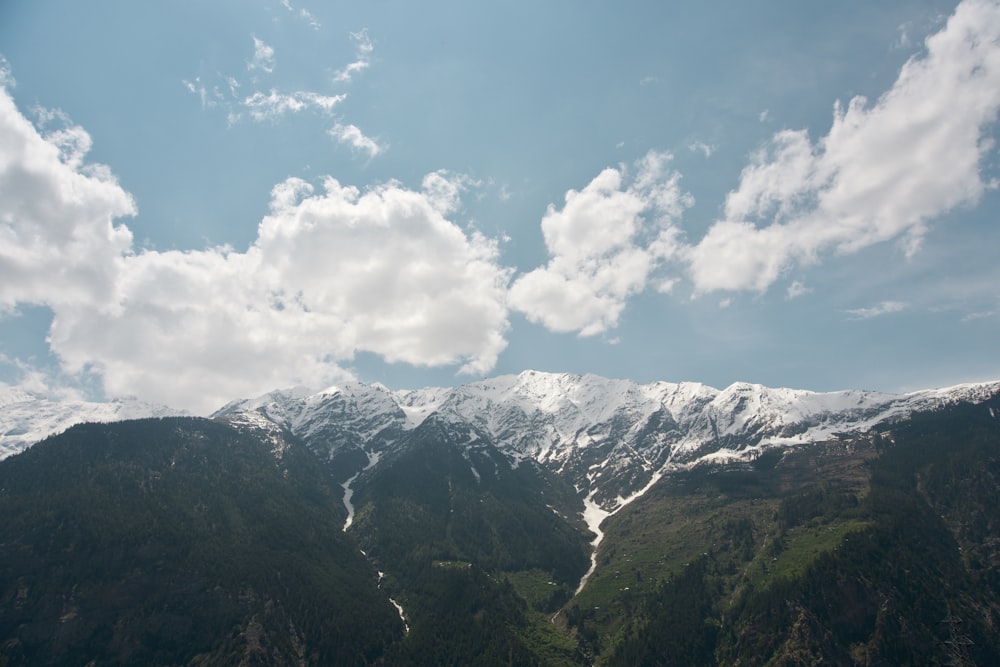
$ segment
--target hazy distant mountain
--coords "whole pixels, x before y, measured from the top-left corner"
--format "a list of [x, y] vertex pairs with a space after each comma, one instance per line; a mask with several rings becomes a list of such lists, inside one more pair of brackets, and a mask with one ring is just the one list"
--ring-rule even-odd
[[0, 386], [0, 460], [22, 450], [47, 436], [58, 433], [75, 424], [86, 422], [110, 422], [148, 417], [178, 416], [186, 413], [183, 411], [147, 403], [134, 399], [126, 399], [108, 402], [92, 402], [77, 400], [54, 400], [10, 387]]

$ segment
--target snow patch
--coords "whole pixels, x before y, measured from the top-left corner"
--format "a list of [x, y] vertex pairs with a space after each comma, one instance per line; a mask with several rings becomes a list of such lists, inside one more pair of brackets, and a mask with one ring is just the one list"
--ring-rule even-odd
[[[400, 603], [390, 596], [389, 595], [388, 600], [396, 610], [399, 617], [403, 623], [404, 629], [404, 634], [408, 634], [410, 630], [404, 610]], [[385, 575], [385, 573], [381, 571], [377, 571], [378, 579], [378, 586], [381, 590], [382, 581]]]
[[584, 500], [584, 507], [583, 518], [589, 529], [596, 534], [591, 543], [592, 550], [590, 567], [583, 576], [574, 595], [579, 594], [584, 588], [597, 567], [597, 557], [598, 549], [604, 537], [604, 533], [600, 528], [601, 523], [612, 513], [603, 509], [594, 500], [596, 489], [590, 492]]
[[596, 569], [598, 550], [604, 538], [604, 534], [600, 527], [604, 520], [620, 511], [626, 506], [641, 497], [661, 479], [662, 472], [654, 475], [647, 484], [634, 493], [624, 498], [617, 496], [615, 509], [609, 511], [604, 509], [594, 501], [596, 489], [590, 491], [584, 501], [585, 508], [583, 514], [584, 521], [596, 535], [592, 543], [591, 566], [582, 578], [575, 593], [579, 594], [584, 588]]
[[381, 452], [376, 452], [366, 451], [365, 453], [368, 459], [366, 466], [361, 470], [356, 473], [340, 485], [344, 490], [343, 502], [348, 514], [342, 529], [345, 533], [353, 522], [355, 514], [355, 508], [352, 501], [354, 491], [352, 485], [361, 473], [372, 468], [377, 464], [381, 457]]
[[404, 634], [408, 634], [410, 630], [404, 610], [402, 606], [396, 600], [389, 596], [389, 601], [397, 611], [399, 617], [403, 623], [404, 629]]
[[350, 487], [360, 474], [360, 470], [341, 485], [344, 490], [343, 503], [348, 513], [342, 529], [345, 533], [354, 521], [355, 509], [352, 500], [354, 490]]

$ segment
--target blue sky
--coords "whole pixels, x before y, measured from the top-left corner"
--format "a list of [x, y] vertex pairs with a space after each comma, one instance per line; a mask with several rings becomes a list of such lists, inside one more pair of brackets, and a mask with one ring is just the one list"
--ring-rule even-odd
[[996, 2], [700, 2], [326, 3], [256, 0], [249, 2], [7, 2], [0, 6], [0, 55], [4, 56], [0, 125], [0, 381], [55, 396], [132, 396], [206, 413], [227, 400], [297, 383], [318, 387], [352, 377], [397, 388], [450, 384], [529, 369], [727, 386], [734, 380], [818, 390], [864, 388], [897, 391], [1000, 378], [1000, 203], [996, 124], [1000, 101], [1000, 5]]

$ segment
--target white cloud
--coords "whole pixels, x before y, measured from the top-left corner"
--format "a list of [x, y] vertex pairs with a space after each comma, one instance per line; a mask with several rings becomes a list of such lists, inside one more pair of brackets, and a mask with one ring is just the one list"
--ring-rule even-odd
[[304, 20], [314, 29], [318, 30], [321, 26], [320, 22], [305, 8], [300, 8], [297, 12], [289, 0], [281, 0], [282, 6], [287, 10], [297, 15]]
[[643, 290], [651, 273], [677, 250], [675, 221], [694, 200], [679, 188], [679, 173], [667, 169], [670, 154], [651, 152], [635, 164], [634, 178], [625, 167], [605, 169], [581, 191], [568, 190], [562, 211], [550, 205], [541, 224], [550, 259], [547, 265], [519, 277], [510, 289], [509, 304], [532, 320], [556, 331], [577, 331], [584, 336], [598, 334], [615, 327], [628, 298]]
[[242, 106], [247, 109], [251, 117], [257, 121], [275, 120], [288, 113], [296, 113], [309, 109], [317, 110], [323, 113], [329, 113], [338, 104], [347, 98], [346, 94], [329, 96], [307, 91], [300, 91], [287, 94], [272, 89], [267, 93], [258, 91], [247, 97], [242, 102]]
[[869, 319], [902, 311], [908, 306], [905, 303], [896, 301], [883, 301], [873, 307], [854, 309], [844, 311], [849, 315], [850, 319], [861, 320]]
[[[57, 306], [64, 303], [81, 303], [91, 307], [104, 303], [113, 291], [122, 256], [131, 248], [132, 236], [127, 227], [115, 223], [116, 218], [135, 215], [135, 202], [103, 165], [85, 163], [84, 158], [91, 145], [90, 136], [81, 128], [73, 125], [59, 112], [40, 112], [39, 116], [46, 124], [44, 135], [21, 114], [4, 86], [0, 91], [0, 309], [9, 309], [20, 303], [36, 303]], [[0, 66], [1, 79], [10, 80], [9, 72]]]
[[5, 57], [0, 53], [0, 87], [7, 89], [11, 89], [16, 87], [16, 82], [11, 72], [9, 63]]
[[[275, 63], [275, 50], [255, 35], [251, 35], [254, 43], [254, 54], [247, 64], [250, 80], [243, 82], [232, 76], [220, 77], [219, 83], [208, 87], [198, 76], [192, 81], [184, 79], [182, 83], [188, 91], [199, 97], [203, 110], [218, 107], [226, 110], [227, 125], [234, 126], [246, 118], [256, 122], [276, 122], [286, 117], [310, 112], [328, 115], [349, 96], [345, 94], [325, 94], [311, 90], [283, 91], [273, 87], [265, 91], [258, 88], [257, 73], [272, 73]], [[386, 151], [389, 145], [364, 134], [356, 124], [338, 121], [326, 133], [339, 143], [350, 147], [352, 151], [365, 154], [370, 159]], [[373, 44], [365, 31], [350, 34], [357, 45], [358, 59], [343, 69], [335, 78], [339, 82], [349, 81], [352, 74], [368, 67]], [[283, 6], [293, 12], [292, 4], [283, 2]]]
[[912, 26], [912, 22], [905, 22], [898, 26], [897, 31], [898, 32], [897, 39], [893, 42], [892, 47], [894, 49], [909, 49], [912, 45], [912, 41], [910, 33]]
[[367, 136], [356, 126], [352, 124], [345, 124], [337, 123], [328, 131], [330, 135], [340, 143], [350, 146], [353, 150], [362, 152], [367, 154], [370, 159], [382, 153], [386, 150], [386, 146]]
[[787, 289], [786, 294], [787, 299], [791, 300], [812, 292], [813, 290], [805, 285], [800, 281], [793, 281]]
[[448, 215], [459, 210], [461, 202], [461, 195], [470, 188], [482, 185], [482, 183], [464, 174], [455, 174], [443, 169], [427, 174], [422, 181], [422, 191], [433, 207], [443, 215]]
[[715, 147], [700, 141], [693, 141], [688, 145], [688, 149], [692, 152], [701, 152], [706, 158], [711, 157], [715, 150]]
[[270, 214], [261, 222], [257, 241], [244, 253], [226, 247], [188, 252], [143, 252], [123, 262], [115, 302], [98, 313], [71, 304], [56, 311], [49, 342], [70, 372], [97, 371], [110, 394], [137, 394], [151, 400], [204, 412], [229, 399], [292, 383], [320, 385], [342, 379], [348, 373], [342, 367], [359, 351], [369, 351], [389, 361], [422, 366], [460, 365], [463, 372], [486, 373], [506, 346], [507, 313], [504, 300], [510, 272], [498, 265], [496, 242], [474, 233], [468, 235], [441, 214], [432, 196], [393, 183], [365, 192], [328, 178], [319, 194], [306, 182], [292, 178], [273, 188]]
[[463, 373], [489, 372], [506, 343], [508, 270], [498, 264], [497, 242], [451, 223], [444, 215], [456, 209], [464, 179], [439, 172], [424, 179], [425, 190], [413, 191], [393, 182], [363, 192], [327, 177], [318, 193], [311, 184], [293, 178], [274, 186], [269, 214], [260, 222], [257, 239], [244, 253], [224, 246], [185, 252], [133, 251], [131, 232], [114, 219], [135, 213], [134, 202], [103, 166], [85, 164], [82, 156], [91, 141], [81, 128], [67, 127], [49, 132], [48, 140], [18, 111], [6, 89], [0, 96], [0, 308], [12, 309], [19, 303], [45, 304], [54, 311], [48, 342], [66, 374], [98, 375], [109, 395], [137, 395], [152, 401], [207, 412], [227, 400], [294, 383], [321, 385], [349, 375], [342, 366], [363, 350], [389, 361], [424, 366], [460, 366]]
[[926, 39], [926, 55], [909, 59], [892, 88], [869, 107], [864, 98], [854, 97], [845, 109], [836, 104], [831, 130], [814, 144], [805, 131], [779, 131], [768, 146], [756, 154], [741, 175], [740, 186], [727, 197], [724, 219], [714, 224], [699, 244], [688, 251], [691, 275], [697, 292], [750, 289], [763, 292], [793, 266], [817, 262], [822, 252], [850, 253], [880, 241], [899, 240], [909, 257], [915, 253], [931, 220], [958, 206], [976, 202], [986, 187], [978, 170], [983, 156], [994, 147], [986, 128], [996, 120], [1000, 104], [1000, 4], [983, 0], [963, 1], [942, 31]]
[[201, 82], [200, 77], [195, 77], [195, 81], [182, 80], [182, 83], [187, 90], [193, 94], [197, 95], [200, 99], [202, 109], [207, 109], [214, 102], [208, 98], [208, 92], [206, 88]]
[[370, 67], [371, 55], [374, 49], [374, 44], [365, 29], [355, 33], [350, 33], [351, 38], [356, 44], [356, 56], [354, 61], [335, 73], [334, 78], [334, 82], [350, 82], [354, 75]]
[[66, 377], [56, 369], [47, 368], [41, 369], [19, 359], [0, 353], [0, 370], [12, 371], [17, 380], [11, 382], [0, 382], [0, 396], [2, 396], [5, 388], [9, 388], [59, 401], [76, 401], [87, 400], [87, 395], [80, 388], [76, 378]]
[[976, 321], [977, 320], [993, 318], [1000, 314], [1000, 311], [996, 310], [990, 310], [986, 311], [978, 311], [970, 313], [962, 317], [960, 321], [964, 323]]
[[248, 70], [252, 71], [259, 70], [268, 73], [273, 72], [275, 61], [275, 56], [273, 47], [269, 46], [255, 35], [252, 35], [254, 46], [254, 53], [253, 57], [247, 64]]

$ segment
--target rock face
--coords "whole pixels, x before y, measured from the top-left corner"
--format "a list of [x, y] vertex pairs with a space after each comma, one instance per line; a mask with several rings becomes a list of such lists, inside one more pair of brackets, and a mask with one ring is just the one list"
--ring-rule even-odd
[[737, 383], [721, 390], [697, 383], [638, 383], [597, 377], [529, 371], [454, 387], [393, 392], [380, 385], [349, 383], [316, 393], [302, 388], [276, 391], [254, 399], [234, 401], [214, 415], [220, 419], [237, 419], [251, 412], [294, 434], [336, 466], [345, 480], [363, 471], [368, 474], [384, 456], [407, 441], [403, 436], [433, 416], [436, 421], [468, 433], [468, 447], [496, 446], [514, 466], [529, 460], [570, 481], [581, 496], [590, 498], [606, 511], [613, 511], [664, 473], [704, 463], [751, 460], [766, 449], [834, 439], [840, 434], [861, 432], [881, 423], [904, 418], [915, 411], [931, 409], [967, 400], [980, 401], [1000, 391], [1000, 382], [974, 384], [902, 394], [855, 391], [821, 393]]

